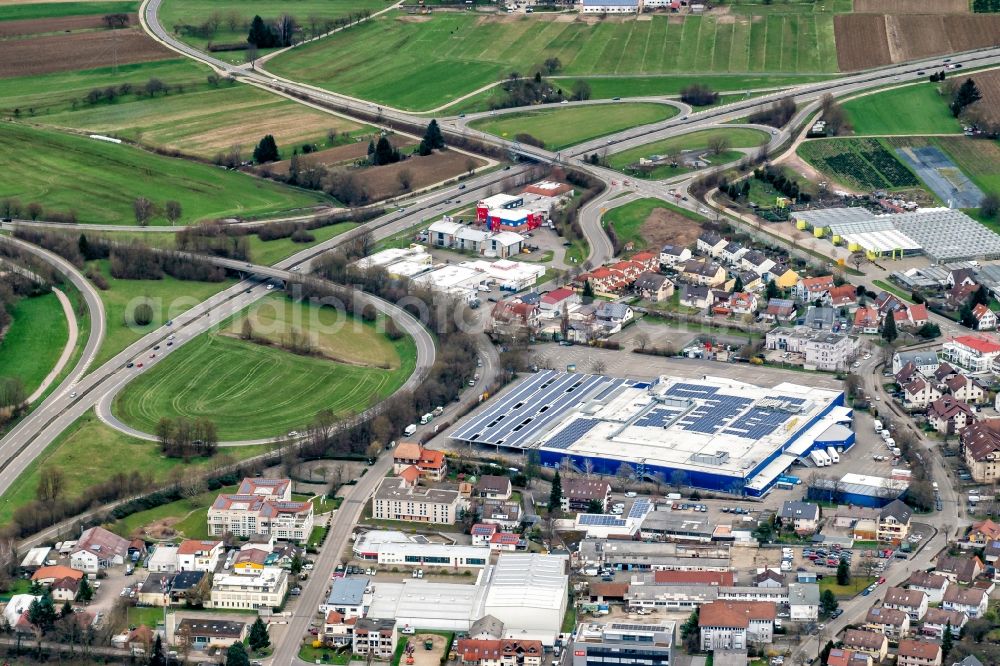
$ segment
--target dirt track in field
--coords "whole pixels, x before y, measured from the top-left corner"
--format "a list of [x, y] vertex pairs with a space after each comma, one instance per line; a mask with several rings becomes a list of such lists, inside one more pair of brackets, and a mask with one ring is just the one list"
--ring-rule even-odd
[[848, 14], [835, 16], [834, 20], [839, 68], [843, 71], [852, 71], [910, 60], [1000, 45], [1000, 15], [908, 15]]
[[175, 53], [151, 39], [137, 28], [123, 30], [88, 32], [12, 40], [2, 43], [3, 56], [0, 60], [0, 78], [35, 75], [53, 72], [79, 70], [141, 62], [175, 58]]
[[[38, 34], [100, 29], [106, 29], [103, 19], [103, 15], [84, 15], [50, 18], [7, 21], [0, 22], [0, 39]], [[137, 17], [131, 14], [130, 19], [132, 26], [137, 22]]]
[[895, 14], [969, 14], [969, 4], [967, 0], [854, 0], [854, 13]]

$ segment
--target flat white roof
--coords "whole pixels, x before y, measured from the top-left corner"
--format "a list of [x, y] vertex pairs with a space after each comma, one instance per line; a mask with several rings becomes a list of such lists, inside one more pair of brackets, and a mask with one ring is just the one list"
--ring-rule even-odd
[[470, 623], [479, 617], [483, 594], [483, 588], [478, 584], [437, 583], [421, 579], [416, 580], [408, 579], [398, 583], [375, 583], [371, 603], [368, 612], [368, 617], [397, 619], [403, 622], [418, 622], [423, 618], [429, 622], [445, 620]]
[[407, 543], [411, 541], [410, 537], [400, 531], [392, 530], [373, 530], [358, 535], [353, 547], [355, 552], [376, 552], [379, 546], [386, 543]]
[[508, 231], [502, 231], [493, 235], [493, 240], [503, 245], [508, 246], [514, 245], [523, 242], [524, 238], [520, 235], [514, 232]]
[[563, 556], [528, 553], [501, 553], [497, 563], [489, 570], [489, 590], [486, 596], [486, 609], [488, 613], [490, 607], [511, 607], [538, 608], [550, 610], [560, 609], [567, 593], [568, 575], [565, 573], [567, 558]]
[[922, 246], [904, 233], [895, 229], [890, 229], [883, 231], [878, 231], [854, 233], [845, 233], [839, 234], [843, 240], [850, 244], [856, 244], [866, 250], [874, 252], [891, 252], [895, 250], [914, 251], [921, 250]]
[[401, 277], [413, 277], [426, 272], [431, 269], [430, 263], [412, 261], [408, 260], [403, 260], [391, 264], [386, 267], [386, 271], [391, 275]]
[[488, 208], [497, 207], [501, 207], [522, 199], [521, 195], [510, 195], [501, 193], [501, 194], [494, 195], [481, 200], [479, 203]]
[[521, 207], [509, 209], [503, 208], [491, 209], [488, 213], [489, 216], [511, 221], [521, 221], [534, 211]]
[[428, 228], [429, 231], [434, 232], [438, 232], [446, 234], [453, 234], [465, 226], [451, 220], [443, 219], [431, 224]]
[[385, 542], [378, 545], [379, 553], [391, 553], [399, 555], [411, 555], [424, 557], [439, 556], [454, 558], [490, 558], [490, 550], [488, 546], [457, 545], [438, 543], [392, 542]]
[[441, 266], [419, 276], [414, 279], [415, 282], [428, 284], [438, 288], [445, 289], [453, 287], [468, 286], [482, 281], [484, 277], [481, 273], [473, 268], [465, 266], [464, 263], [459, 265], [453, 264]]
[[505, 280], [522, 281], [536, 279], [544, 274], [545, 270], [544, 266], [508, 260], [500, 260], [492, 262], [481, 260], [462, 262], [461, 266], [484, 272], [490, 277], [501, 281]]
[[422, 246], [416, 245], [412, 245], [408, 248], [390, 248], [373, 254], [356, 261], [354, 265], [363, 269], [375, 266], [385, 266], [403, 260], [430, 262], [432, 257], [426, 252]]
[[[790, 383], [765, 388], [721, 378], [708, 377], [696, 380], [661, 377], [653, 386], [635, 385], [625, 386], [602, 399], [576, 405], [546, 431], [539, 446], [548, 450], [564, 450], [569, 454], [599, 457], [680, 469], [696, 470], [742, 478], [827, 408], [841, 392]], [[822, 427], [811, 426], [817, 436], [835, 422], [824, 418]]]

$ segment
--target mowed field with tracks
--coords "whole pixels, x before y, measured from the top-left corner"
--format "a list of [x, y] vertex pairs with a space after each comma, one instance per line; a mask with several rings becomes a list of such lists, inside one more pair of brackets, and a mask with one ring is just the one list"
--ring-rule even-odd
[[516, 72], [531, 75], [547, 57], [558, 57], [563, 64], [562, 75], [612, 74], [765, 72], [788, 73], [820, 73], [837, 71], [832, 15], [805, 13], [685, 17], [647, 16], [636, 19], [607, 18], [603, 20], [572, 15], [492, 17], [462, 13], [438, 13], [431, 16], [386, 15], [327, 38], [278, 55], [266, 64], [269, 71], [340, 92], [406, 109], [428, 110]]
[[[116, 401], [114, 412], [124, 422], [151, 433], [161, 417], [209, 418], [216, 423], [220, 439], [252, 439], [278, 436], [308, 424], [319, 411], [328, 409], [341, 418], [361, 411], [402, 385], [415, 367], [415, 349], [409, 337], [392, 343], [370, 325], [360, 325], [348, 320], [339, 332], [317, 333], [312, 306], [286, 305], [254, 321], [265, 344], [238, 339], [240, 323], [200, 336], [169, 355], [130, 384]], [[298, 355], [265, 343], [283, 340], [294, 326], [315, 340], [314, 355]], [[329, 308], [321, 317], [339, 315]]]

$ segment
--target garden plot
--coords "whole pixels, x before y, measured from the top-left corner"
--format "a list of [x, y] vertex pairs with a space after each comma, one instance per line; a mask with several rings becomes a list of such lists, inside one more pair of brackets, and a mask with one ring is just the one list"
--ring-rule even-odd
[[934, 146], [896, 148], [895, 152], [940, 199], [951, 207], [962, 208], [972, 208], [978, 206], [984, 195], [982, 191], [959, 169], [946, 154]]

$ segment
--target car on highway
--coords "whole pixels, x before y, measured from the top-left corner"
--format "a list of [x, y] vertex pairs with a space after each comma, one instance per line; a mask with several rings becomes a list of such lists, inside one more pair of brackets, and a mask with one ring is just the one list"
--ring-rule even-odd
[[156, 345], [152, 348], [155, 350], [159, 350], [160, 349], [160, 345]]
[[134, 367], [135, 364], [133, 362], [129, 362], [126, 366], [127, 368], [131, 368]]
[[775, 129], [773, 130], [771, 130], [771, 132], [772, 136], [776, 136], [778, 133], [779, 132]]
[[466, 189], [466, 184], [460, 184], [458, 187], [459, 190], [463, 190]]
[[140, 363], [135, 364], [135, 367], [139, 369], [143, 368], [143, 363], [139, 362]]
[[301, 267], [299, 266], [295, 266], [290, 269], [291, 272], [297, 272], [299, 271]]
[[77, 392], [75, 391], [69, 393], [69, 397], [72, 398], [76, 398], [77, 396]]
[[268, 284], [266, 288], [268, 290], [272, 290], [274, 289], [274, 285], [272, 284]]
[[156, 354], [154, 353], [150, 353], [149, 358], [151, 358], [151, 359], [156, 357]]
[[166, 326], [172, 326], [173, 324], [173, 320], [169, 320], [166, 322]]
[[565, 100], [565, 99], [560, 102], [562, 104], [568, 104], [568, 100]]
[[165, 344], [169, 347], [173, 345], [174, 344], [173, 341], [169, 341]]
[[923, 76], [925, 75], [925, 71], [918, 71], [917, 74], [917, 76]]

